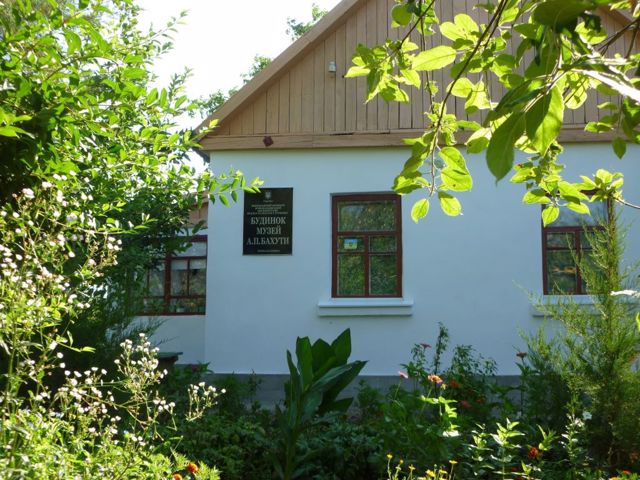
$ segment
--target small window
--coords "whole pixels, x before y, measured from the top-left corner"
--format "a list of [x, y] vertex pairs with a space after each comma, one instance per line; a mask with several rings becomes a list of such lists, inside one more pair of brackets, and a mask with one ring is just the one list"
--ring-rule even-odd
[[339, 195], [332, 196], [332, 216], [333, 220], [332, 249], [333, 268], [332, 283], [332, 297], [402, 297], [401, 276], [401, 207], [400, 196], [393, 194]]
[[561, 208], [559, 218], [549, 226], [542, 228], [543, 266], [543, 294], [557, 294], [564, 295], [568, 294], [581, 295], [586, 294], [586, 286], [575, 258], [582, 259], [589, 255], [591, 248], [589, 241], [589, 234], [596, 230], [601, 229], [602, 222], [608, 218], [607, 205], [606, 201], [590, 204], [591, 216], [576, 213], [566, 208]]
[[169, 255], [154, 268], [149, 270], [146, 277], [146, 291], [144, 313], [150, 315], [204, 314], [206, 305], [206, 253], [207, 248], [206, 237], [194, 237], [190, 246], [184, 252], [177, 252]]

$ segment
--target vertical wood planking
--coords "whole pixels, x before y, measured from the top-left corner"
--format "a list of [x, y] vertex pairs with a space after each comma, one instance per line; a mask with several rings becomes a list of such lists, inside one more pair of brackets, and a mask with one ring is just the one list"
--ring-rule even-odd
[[335, 132], [336, 116], [335, 110], [336, 106], [336, 85], [338, 72], [332, 73], [328, 71], [328, 66], [330, 62], [335, 62], [337, 68], [336, 53], [336, 33], [334, 32], [324, 41], [324, 82], [325, 86], [324, 99], [324, 132]]
[[344, 76], [348, 68], [345, 43], [346, 41], [346, 22], [338, 28], [335, 35], [335, 58], [337, 70], [335, 76], [335, 100], [334, 104], [335, 122], [335, 131], [340, 132], [344, 132], [346, 128], [346, 115], [345, 80]]
[[279, 101], [278, 132], [287, 133], [290, 131], [290, 72], [285, 72], [279, 80]]
[[266, 133], [278, 133], [279, 129], [279, 102], [280, 86], [279, 82], [275, 82], [267, 91], [266, 114]]
[[249, 104], [241, 113], [242, 127], [242, 135], [250, 135], [254, 133], [253, 112], [253, 104]]
[[[356, 82], [356, 131], [362, 131], [366, 130], [367, 124], [367, 120], [366, 116], [367, 112], [365, 101], [367, 91], [366, 84], [366, 79], [363, 77], [357, 77]], [[367, 8], [365, 3], [357, 12], [356, 17], [356, 39], [357, 43], [367, 44]]]
[[242, 133], [242, 122], [241, 117], [240, 115], [236, 115], [236, 116], [229, 119], [229, 134], [232, 135], [241, 135]]
[[298, 63], [291, 71], [290, 76], [289, 92], [290, 90], [290, 132], [297, 133], [302, 131], [302, 64]]
[[253, 105], [253, 134], [264, 134], [266, 131], [266, 114], [267, 96], [267, 92], [263, 92], [257, 98]]
[[313, 57], [313, 132], [322, 132], [324, 128], [324, 117], [323, 113], [325, 90], [325, 77], [326, 73], [324, 49], [324, 43], [320, 42], [318, 46], [314, 50], [312, 55]]
[[[345, 79], [345, 125], [344, 130], [348, 132], [352, 132], [356, 130], [357, 102], [357, 80], [352, 78], [350, 79]], [[357, 26], [356, 15], [352, 15], [346, 22], [345, 39], [345, 66], [342, 74], [346, 74], [352, 63], [351, 58], [355, 52], [357, 41]]]
[[301, 110], [302, 120], [301, 131], [306, 133], [313, 132], [314, 128], [314, 55], [312, 51], [310, 54], [305, 57], [302, 63], [302, 69], [301, 73], [302, 77], [302, 99]]
[[[377, 42], [377, 0], [368, 0], [366, 3], [366, 44], [369, 48], [375, 46]], [[366, 130], [377, 130], [378, 117], [377, 116], [378, 106], [377, 99], [374, 98], [366, 104]]]

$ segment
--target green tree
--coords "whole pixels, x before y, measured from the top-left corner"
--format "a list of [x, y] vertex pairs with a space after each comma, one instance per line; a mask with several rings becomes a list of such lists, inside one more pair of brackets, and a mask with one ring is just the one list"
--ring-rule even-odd
[[[227, 203], [236, 198], [238, 188], [251, 189], [238, 171], [216, 177], [208, 172], [197, 175], [187, 162], [189, 151], [196, 147], [194, 131], [177, 127], [175, 118], [194, 107], [183, 92], [184, 74], [174, 76], [166, 88], [151, 88], [154, 78], [150, 71], [155, 59], [169, 48], [173, 24], [164, 31], [140, 31], [137, 22], [138, 9], [132, 0], [50, 1], [45, 4], [16, 0], [0, 9], [1, 84], [0, 99], [0, 207], [11, 214], [24, 191], [56, 190], [50, 215], [58, 223], [45, 228], [57, 228], [65, 224], [82, 225], [91, 217], [91, 228], [105, 235], [117, 235], [117, 252], [115, 259], [90, 281], [71, 275], [67, 284], [91, 308], [73, 309], [61, 313], [53, 328], [76, 334], [108, 354], [107, 342], [117, 343], [137, 308], [142, 270], [167, 251], [182, 248], [186, 239], [179, 239], [191, 209], [209, 197]], [[73, 272], [76, 266], [99, 255], [80, 231], [68, 236], [59, 232], [73, 257], [67, 257], [61, 273]], [[43, 226], [26, 225], [26, 232]], [[7, 302], [5, 313], [13, 306]]]
[[300, 21], [291, 17], [287, 18], [287, 23], [288, 27], [286, 32], [290, 37], [292, 41], [294, 41], [306, 34], [317, 22], [329, 12], [323, 9], [317, 4], [313, 3], [311, 13], [311, 21], [308, 22]]
[[[402, 195], [420, 189], [426, 196], [415, 204], [412, 214], [415, 221], [427, 215], [430, 197], [437, 196], [442, 210], [449, 215], [459, 215], [463, 209], [455, 193], [471, 190], [473, 183], [463, 154], [455, 148], [463, 131], [472, 132], [465, 142], [467, 153], [485, 152], [488, 168], [498, 181], [511, 174], [511, 181], [525, 185], [524, 203], [545, 204], [541, 217], [546, 225], [557, 219], [561, 205], [581, 213], [589, 213], [588, 202], [610, 197], [626, 205], [621, 193], [622, 179], [602, 170], [592, 178], [583, 177], [581, 182], [570, 182], [562, 178], [563, 166], [557, 161], [563, 147], [557, 142], [565, 109], [576, 109], [597, 92], [618, 96], [616, 101], [598, 105], [612, 114], [586, 126], [587, 132], [614, 132], [613, 149], [620, 158], [624, 155], [627, 143], [640, 143], [640, 93], [637, 72], [640, 58], [631, 45], [623, 57], [614, 55], [610, 48], [616, 39], [628, 32], [636, 39], [640, 24], [640, 10], [633, 0], [506, 0], [476, 4], [488, 17], [488, 22], [480, 25], [465, 13], [456, 14], [453, 21], [441, 22], [437, 14], [441, 0], [397, 0], [391, 12], [394, 27], [404, 29], [401, 38], [376, 46], [358, 46], [348, 77], [367, 76], [368, 102], [378, 95], [387, 101], [409, 102], [406, 88], [423, 88], [429, 96], [428, 127], [422, 136], [406, 140], [412, 149], [411, 156], [395, 180], [394, 189]], [[630, 20], [618, 32], [604, 31], [601, 6], [620, 11]], [[445, 40], [442, 44], [429, 49], [421, 39], [421, 46], [411, 41], [410, 36], [415, 30], [423, 40], [438, 31]], [[465, 98], [465, 115], [447, 110], [447, 100], [454, 97]], [[514, 166], [514, 150], [521, 150], [529, 156], [526, 162]], [[451, 80], [437, 86], [433, 72], [443, 70]], [[506, 94], [499, 96], [488, 88], [494, 80], [504, 87]], [[468, 119], [467, 114], [487, 112], [483, 124]], [[594, 190], [593, 195], [584, 195], [581, 190]]]
[[[579, 257], [577, 252], [573, 252], [584, 280], [591, 304], [576, 303], [572, 296], [566, 296], [557, 304], [538, 302], [538, 308], [544, 312], [546, 319], [553, 319], [553, 336], [550, 340], [542, 328], [537, 335], [527, 338], [530, 354], [527, 362], [534, 368], [530, 393], [533, 399], [542, 402], [533, 409], [546, 410], [547, 415], [556, 416], [562, 412], [563, 402], [570, 398], [578, 399], [589, 413], [586, 422], [591, 452], [596, 459], [614, 467], [637, 462], [630, 455], [640, 447], [640, 408], [637, 401], [640, 391], [640, 373], [634, 367], [640, 348], [640, 333], [636, 327], [637, 303], [628, 301], [624, 296], [610, 294], [638, 287], [636, 265], [623, 265], [624, 233], [618, 226], [611, 208], [610, 220], [602, 225], [602, 229], [587, 234], [592, 251]], [[553, 402], [561, 412], [550, 412], [548, 408]], [[541, 382], [549, 382], [546, 390]]]

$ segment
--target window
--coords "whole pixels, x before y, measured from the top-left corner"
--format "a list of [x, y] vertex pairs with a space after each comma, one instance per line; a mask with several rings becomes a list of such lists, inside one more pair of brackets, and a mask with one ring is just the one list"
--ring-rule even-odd
[[401, 278], [401, 206], [400, 197], [395, 194], [379, 194], [345, 195], [340, 194], [332, 196], [332, 259], [333, 263], [332, 274], [332, 297], [402, 297]]
[[589, 243], [589, 234], [600, 228], [601, 223], [607, 218], [607, 203], [603, 202], [590, 204], [591, 216], [576, 213], [566, 208], [561, 208], [559, 218], [552, 224], [542, 229], [543, 262], [543, 294], [574, 294], [579, 295], [586, 294], [586, 284], [582, 278], [580, 270], [575, 260], [589, 254], [591, 247]]
[[199, 236], [192, 239], [192, 243], [184, 252], [177, 252], [169, 255], [153, 269], [147, 272], [146, 283], [145, 314], [157, 315], [192, 314], [204, 314], [206, 303], [206, 253], [207, 248], [206, 237]]

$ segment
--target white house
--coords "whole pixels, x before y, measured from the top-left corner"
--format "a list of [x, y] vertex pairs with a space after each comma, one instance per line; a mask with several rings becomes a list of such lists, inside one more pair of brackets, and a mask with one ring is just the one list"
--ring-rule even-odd
[[[496, 186], [482, 155], [468, 156], [468, 166], [475, 180], [474, 190], [461, 196], [464, 216], [447, 218], [435, 207], [419, 225], [410, 220], [410, 208], [419, 195], [398, 198], [389, 189], [409, 153], [400, 139], [417, 135], [423, 127], [428, 95], [412, 88], [410, 104], [387, 104], [377, 99], [365, 106], [365, 79], [343, 79], [357, 43], [372, 45], [400, 35], [388, 25], [392, 0], [344, 0], [215, 113], [221, 126], [201, 142], [215, 171], [232, 167], [265, 180], [262, 197], [252, 204], [241, 194], [238, 206], [209, 208], [206, 289], [206, 311], [169, 317], [155, 337], [168, 340], [163, 349], [183, 352], [180, 363], [207, 362], [216, 373], [286, 374], [285, 350], [294, 348], [296, 336], [332, 339], [348, 326], [352, 331], [353, 359], [368, 360], [363, 375], [395, 376], [416, 342], [434, 343], [440, 321], [449, 328], [452, 343], [471, 344], [480, 354], [496, 359], [501, 374], [517, 374], [515, 353], [524, 347], [519, 332], [536, 330], [542, 319], [530, 303], [530, 294], [554, 301], [544, 287], [561, 283], [568, 291], [582, 288], [567, 251], [557, 250], [552, 230], [543, 232], [539, 207], [522, 205], [523, 187], [503, 181]], [[603, 168], [625, 173], [626, 198], [640, 204], [640, 148], [630, 147], [623, 162], [615, 157], [606, 137], [583, 133], [584, 124], [599, 117], [596, 98], [577, 110], [568, 112], [561, 138], [568, 179]], [[622, 220], [630, 223], [627, 257], [640, 259], [639, 211], [622, 210]], [[473, 2], [456, 0], [440, 16], [446, 20], [461, 11], [478, 18]], [[606, 25], [613, 28], [622, 20], [608, 13]], [[452, 99], [450, 107], [460, 112], [464, 104]], [[563, 226], [580, 228], [574, 219], [568, 218]]]

